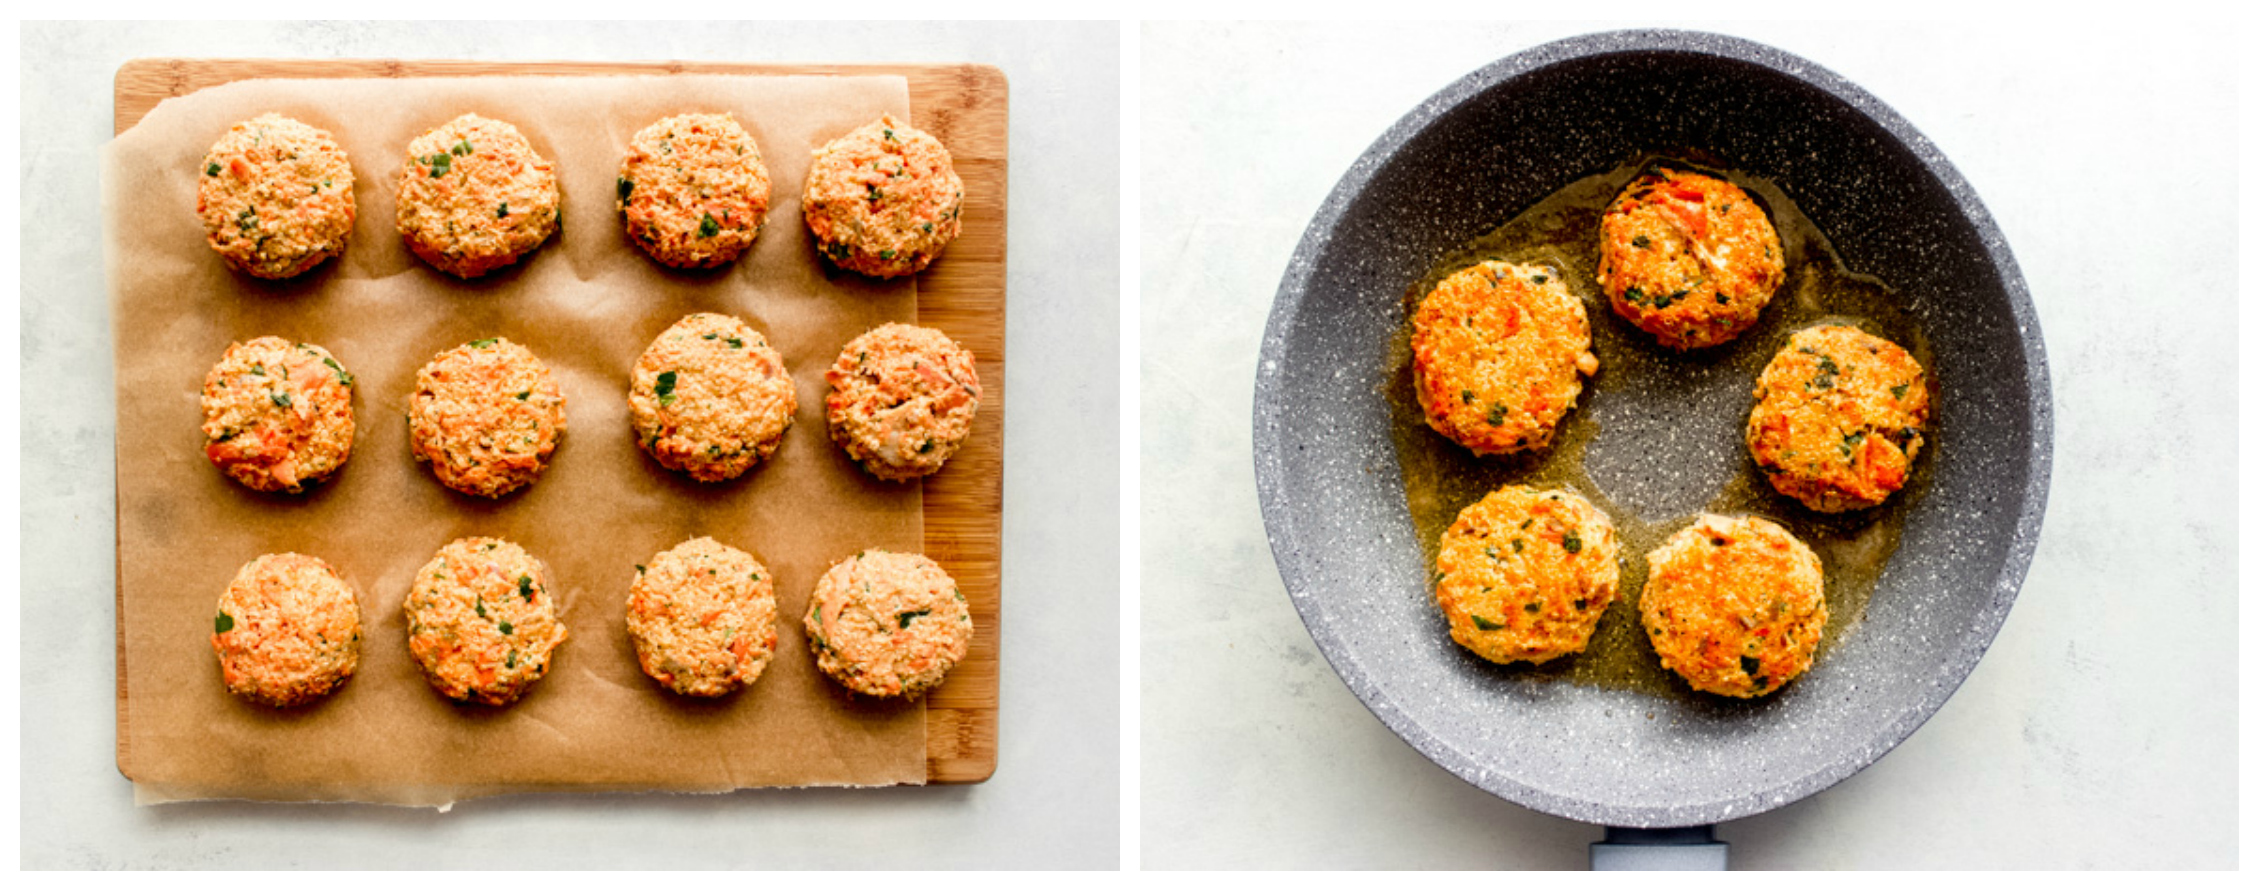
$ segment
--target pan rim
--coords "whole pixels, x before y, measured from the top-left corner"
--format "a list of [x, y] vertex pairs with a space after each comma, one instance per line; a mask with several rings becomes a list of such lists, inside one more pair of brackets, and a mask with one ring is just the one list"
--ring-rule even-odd
[[[1641, 29], [1587, 34], [1541, 44], [1496, 60], [1452, 82], [1399, 119], [1360, 155], [1319, 205], [1286, 267], [1265, 328], [1256, 374], [1253, 449], [1259, 503], [1275, 564], [1298, 613], [1332, 669], [1375, 717], [1424, 756], [1461, 779], [1506, 800], [1555, 816], [1616, 826], [1657, 827], [1700, 825], [1759, 814], [1815, 794], [1871, 765], [1917, 731], [1961, 685], [1996, 638], [2028, 572], [2043, 522], [2051, 473], [2052, 401], [2044, 342], [2028, 288], [2001, 231], [1973, 189], [1934, 144], [1876, 96], [1813, 62], [1747, 39], [1696, 31]], [[1686, 54], [1753, 66], [1817, 89], [1890, 133], [1949, 194], [1982, 243], [2020, 335], [2030, 434], [2022, 499], [2001, 563], [1990, 579], [1970, 586], [1972, 598], [1983, 592], [1975, 619], [1945, 658], [1923, 675], [1929, 682], [1921, 701], [1891, 717], [1878, 733], [1844, 757], [1767, 788], [1708, 801], [1653, 805], [1591, 801], [1540, 789], [1493, 770], [1404, 711], [1361, 665], [1314, 595], [1314, 570], [1300, 558], [1309, 541], [1286, 493], [1291, 485], [1282, 455], [1284, 420], [1282, 350], [1305, 309], [1314, 270], [1346, 212], [1401, 148], [1457, 108], [1510, 81], [1551, 66], [1623, 54]]]

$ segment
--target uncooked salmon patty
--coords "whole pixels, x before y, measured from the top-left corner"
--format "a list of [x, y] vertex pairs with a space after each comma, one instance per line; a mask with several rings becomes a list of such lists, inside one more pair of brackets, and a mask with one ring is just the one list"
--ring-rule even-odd
[[814, 647], [820, 670], [853, 691], [870, 696], [913, 698], [940, 684], [950, 669], [966, 656], [974, 630], [969, 609], [954, 580], [935, 562], [921, 555], [872, 550], [837, 562], [822, 576], [812, 594], [803, 626]]
[[1811, 550], [1778, 524], [1755, 517], [1730, 518], [1706, 513], [1648, 555], [1649, 575], [1639, 603], [1643, 625], [1663, 666], [1681, 676], [1696, 690], [1747, 699], [1772, 693], [1809, 668], [1828, 619], [1821, 562]]
[[1549, 443], [1562, 417], [1572, 408], [1582, 388], [1582, 378], [1598, 372], [1584, 305], [1557, 273], [1545, 267], [1492, 260], [1450, 274], [1429, 292], [1414, 312], [1411, 344], [1415, 391], [1430, 428], [1483, 456], [1538, 449]]
[[1763, 207], [1736, 185], [1716, 177], [1660, 166], [1635, 178], [1613, 201], [1601, 220], [1601, 243], [1597, 277], [1615, 312], [1668, 347], [1686, 349], [1714, 346], [1732, 340], [1752, 325], [1786, 276], [1782, 244]]
[[889, 114], [816, 150], [803, 193], [802, 212], [819, 252], [843, 269], [881, 278], [913, 274], [926, 268], [959, 233], [964, 190], [947, 148], [930, 134], [894, 120]]
[[333, 567], [318, 558], [292, 553], [262, 555], [243, 566], [220, 598], [211, 643], [218, 656], [223, 680], [230, 692], [256, 703], [280, 708], [305, 705], [332, 693], [347, 681], [357, 667], [361, 638], [357, 595]]
[[1902, 347], [1849, 326], [1828, 325], [1798, 331], [1760, 374], [1745, 437], [1754, 460], [1775, 489], [1817, 511], [1837, 512], [1877, 506], [1902, 487], [1923, 444], [1931, 397], [1928, 379], [1922, 366]]
[[258, 278], [281, 279], [296, 276], [343, 252], [356, 218], [353, 172], [346, 153], [329, 132], [271, 112], [233, 126], [204, 157], [199, 166], [197, 211], [207, 230], [209, 245], [232, 267]]
[[970, 435], [982, 392], [971, 352], [937, 330], [891, 322], [866, 333], [847, 344], [825, 376], [831, 388], [826, 404], [829, 436], [872, 474], [885, 480], [906, 481], [937, 472]]
[[631, 141], [617, 181], [619, 207], [630, 238], [656, 261], [678, 268], [709, 268], [729, 262], [751, 246], [761, 230], [770, 201], [770, 178], [754, 139], [729, 114], [684, 114], [662, 119], [639, 131]]
[[1489, 661], [1540, 663], [1584, 649], [1603, 614], [1616, 597], [1619, 583], [1618, 544], [1614, 527], [1605, 514], [1581, 496], [1565, 491], [1542, 491], [1509, 484], [1462, 510], [1439, 541], [1434, 594], [1456, 642]]
[[639, 445], [662, 465], [708, 482], [733, 479], [768, 457], [780, 446], [797, 410], [797, 393], [780, 354], [749, 324], [727, 315], [700, 313], [685, 317], [660, 335], [641, 356], [632, 372], [629, 399], [632, 423]]
[[566, 427], [565, 398], [546, 365], [528, 349], [503, 338], [480, 339], [440, 354], [419, 370], [408, 410], [412, 454], [420, 462], [426, 462], [443, 485], [467, 494], [496, 498], [530, 484], [540, 475]]
[[461, 278], [473, 278], [511, 264], [546, 241], [558, 229], [559, 187], [550, 162], [538, 154], [517, 128], [508, 123], [468, 113], [414, 139], [407, 148], [397, 199], [397, 228], [412, 252], [433, 266]]
[[495, 538], [463, 538], [450, 543], [417, 572], [404, 606], [410, 652], [433, 689], [450, 699], [502, 706], [515, 701], [548, 670], [554, 649], [568, 637], [542, 565], [520, 546]]
[[231, 345], [207, 376], [200, 396], [207, 458], [228, 476], [257, 491], [294, 493], [337, 472], [349, 458], [355, 434], [352, 400], [353, 376], [323, 347], [267, 336]]
[[647, 566], [639, 566], [628, 597], [626, 624], [644, 672], [679, 695], [718, 697], [757, 681], [775, 653], [777, 610], [773, 579], [766, 567], [748, 553], [701, 536], [656, 555]]

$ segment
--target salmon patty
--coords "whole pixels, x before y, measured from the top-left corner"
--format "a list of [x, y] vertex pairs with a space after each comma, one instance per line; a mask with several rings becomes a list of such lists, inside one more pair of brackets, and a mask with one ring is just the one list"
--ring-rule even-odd
[[337, 472], [349, 459], [356, 429], [352, 404], [354, 377], [323, 347], [267, 336], [231, 345], [205, 379], [200, 399], [207, 458], [228, 476], [256, 491], [297, 493]]
[[661, 119], [635, 134], [618, 176], [618, 203], [629, 237], [655, 261], [677, 268], [711, 268], [731, 261], [751, 246], [761, 231], [770, 202], [770, 178], [755, 140], [728, 114], [683, 114]]
[[889, 481], [907, 481], [937, 472], [970, 435], [982, 392], [972, 354], [938, 330], [889, 322], [848, 343], [825, 375], [831, 389], [826, 401], [827, 423], [831, 438], [873, 475]]
[[1439, 282], [1420, 303], [1413, 316], [1411, 343], [1415, 391], [1430, 428], [1481, 455], [1503, 454], [1545, 447], [1581, 392], [1584, 378], [1598, 371], [1584, 306], [1558, 274], [1545, 267], [1492, 260], [1456, 272]]
[[626, 623], [644, 673], [677, 694], [716, 698], [757, 681], [775, 652], [777, 609], [773, 578], [765, 566], [745, 552], [702, 536], [655, 555], [648, 565], [639, 565], [628, 596]]
[[529, 349], [501, 337], [474, 341], [440, 354], [418, 371], [408, 410], [412, 455], [425, 463], [445, 486], [467, 494], [496, 498], [533, 483], [542, 472], [566, 427], [565, 398], [549, 370]]
[[317, 558], [294, 553], [261, 555], [242, 567], [219, 600], [211, 643], [218, 657], [224, 683], [231, 692], [252, 702], [279, 708], [301, 706], [323, 698], [342, 686], [357, 667], [362, 637], [356, 593], [332, 566]]
[[698, 313], [685, 317], [660, 335], [641, 356], [632, 372], [629, 399], [631, 423], [639, 445], [662, 465], [708, 483], [736, 478], [777, 451], [798, 407], [796, 389], [779, 353], [747, 323], [724, 314]]
[[1786, 275], [1782, 244], [1764, 209], [1738, 186], [1713, 176], [1660, 166], [1638, 176], [1619, 194], [1602, 217], [1598, 279], [1615, 312], [1668, 347], [1682, 350], [1713, 346], [1730, 341], [1752, 326]]
[[518, 700], [549, 669], [553, 650], [567, 638], [567, 629], [557, 617], [555, 597], [548, 589], [546, 569], [519, 545], [496, 538], [463, 538], [447, 544], [416, 575], [404, 606], [410, 652], [433, 689], [450, 699], [499, 706]]
[[1649, 575], [1639, 603], [1643, 625], [1663, 666], [1681, 676], [1697, 691], [1748, 699], [1772, 693], [1809, 668], [1828, 620], [1820, 558], [1780, 525], [1755, 517], [1734, 518], [1705, 514], [1648, 555]]
[[879, 278], [906, 276], [924, 270], [959, 233], [965, 192], [949, 151], [937, 138], [886, 115], [816, 150], [806, 181], [802, 203], [803, 216], [820, 253], [840, 268]]
[[560, 190], [550, 162], [537, 153], [516, 126], [467, 113], [410, 141], [398, 185], [396, 226], [411, 251], [431, 265], [460, 278], [474, 278], [509, 265], [547, 240], [559, 227]]
[[1604, 612], [1616, 598], [1619, 581], [1619, 547], [1614, 528], [1605, 514], [1581, 496], [1565, 491], [1542, 491], [1509, 484], [1464, 509], [1439, 540], [1434, 596], [1447, 621], [1454, 641], [1490, 661], [1539, 663], [1584, 650]]
[[1928, 376], [1920, 364], [1902, 347], [1849, 326], [1825, 325], [1798, 331], [1759, 376], [1745, 438], [1753, 458], [1775, 490], [1820, 512], [1840, 512], [1877, 506], [1903, 486], [1922, 447], [1931, 398]]
[[282, 279], [296, 276], [343, 252], [356, 219], [354, 176], [347, 154], [329, 132], [272, 112], [233, 126], [201, 160], [196, 209], [206, 228], [210, 246], [233, 268], [261, 279]]
[[937, 563], [922, 555], [871, 550], [837, 562], [823, 575], [810, 597], [810, 607], [803, 623], [823, 673], [849, 689], [868, 696], [914, 698], [941, 684], [949, 670], [966, 656], [974, 631], [969, 607], [952, 578]]

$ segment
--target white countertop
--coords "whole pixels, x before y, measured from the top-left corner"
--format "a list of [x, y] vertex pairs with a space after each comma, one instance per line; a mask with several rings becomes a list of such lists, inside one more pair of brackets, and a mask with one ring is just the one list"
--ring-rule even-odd
[[[2026, 17], [2012, 29], [1951, 25], [1670, 25], [1752, 38], [1814, 61], [1877, 95], [1934, 141], [1975, 189], [2007, 236], [2037, 307], [2050, 353], [2056, 425], [2051, 497], [2036, 557], [2015, 607], [1986, 657], [1945, 707], [1892, 754], [1835, 787], [1772, 812], [1718, 827], [1737, 868], [2229, 867], [2237, 863], [2236, 403], [2236, 46], [2230, 27], [2136, 25], [2113, 17], [2059, 30]], [[1622, 24], [1403, 26], [1359, 22], [1325, 25], [1150, 25], [1142, 27], [1141, 302], [1141, 855], [1144, 868], [1582, 867], [1601, 830], [1507, 804], [1433, 765], [1369, 714], [1322, 659], [1282, 588], [1258, 514], [1250, 439], [1255, 360], [1273, 294], [1309, 219], [1350, 163], [1405, 112], [1462, 75], [1522, 48]]]
[[[1119, 28], [1116, 24], [996, 25], [629, 24], [625, 25], [317, 24], [26, 25], [22, 25], [22, 555], [21, 862], [29, 868], [237, 868], [996, 867], [1112, 868], [1119, 860], [1119, 676], [1117, 563], [1119, 551]], [[112, 137], [112, 79], [121, 62], [151, 56], [775, 61], [974, 62], [999, 66], [1011, 87], [1004, 586], [999, 770], [986, 784], [926, 788], [758, 790], [720, 796], [531, 794], [461, 803], [450, 812], [371, 806], [196, 803], [137, 808], [115, 762], [113, 391], [111, 317], [102, 272], [97, 205], [98, 149]]]

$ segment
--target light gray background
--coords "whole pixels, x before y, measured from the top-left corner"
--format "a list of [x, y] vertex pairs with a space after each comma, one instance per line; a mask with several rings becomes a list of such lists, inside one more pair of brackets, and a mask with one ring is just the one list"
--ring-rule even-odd
[[[1834, 788], [1770, 813], [1719, 827], [1738, 868], [2234, 867], [2237, 835], [2236, 372], [2236, 46], [2226, 26], [2150, 26], [2115, 17], [2068, 30], [2023, 19], [2016, 26], [1678, 25], [1751, 38], [1812, 60], [1875, 93], [1934, 141], [1979, 193], [2010, 241], [2039, 312], [2051, 358], [2057, 427], [2052, 492], [2042, 537], [2022, 595], [1991, 650], [1955, 697], [1895, 752]], [[1368, 713], [1321, 658], [1285, 594], [1263, 534], [1251, 466], [1252, 391], [1260, 336], [1281, 275], [1312, 214], [1354, 159], [1415, 104], [1472, 70], [1537, 43], [1622, 25], [1144, 25], [1141, 34], [1141, 281], [1142, 865], [1146, 867], [1582, 867], [1601, 830], [1507, 804], [1435, 767]]]
[[[652, 24], [585, 26], [183, 24], [94, 26], [26, 24], [22, 28], [22, 553], [22, 642], [21, 861], [28, 867], [300, 868], [961, 867], [1111, 868], [1119, 862], [1119, 647], [1113, 619], [1118, 613], [1119, 498], [1120, 34], [1118, 25]], [[857, 790], [756, 790], [720, 796], [536, 795], [461, 803], [450, 813], [371, 806], [198, 803], [138, 809], [114, 762], [114, 410], [111, 315], [101, 270], [97, 150], [112, 137], [112, 80], [119, 63], [141, 56], [626, 60], [979, 62], [1001, 67], [1011, 85], [1004, 584], [999, 770], [985, 785]]]

